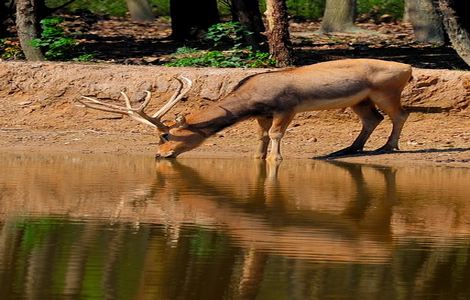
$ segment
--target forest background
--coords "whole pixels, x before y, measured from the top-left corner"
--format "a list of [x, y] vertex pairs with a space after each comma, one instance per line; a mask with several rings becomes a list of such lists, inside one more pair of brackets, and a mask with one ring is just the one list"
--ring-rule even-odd
[[[12, 0], [0, 2], [0, 57], [4, 60], [26, 59], [31, 60], [65, 60], [165, 65], [170, 66], [265, 67], [299, 65], [347, 57], [369, 57], [386, 58], [406, 62], [417, 62], [419, 67], [466, 69], [470, 60], [469, 23], [465, 15], [465, 4], [460, 0], [265, 0], [256, 1], [236, 0], [205, 0], [196, 2], [183, 0], [123, 0], [119, 1], [55, 0]], [[414, 58], [428, 55], [437, 58], [434, 62]], [[325, 49], [333, 51], [324, 56]], [[115, 47], [108, 47], [113, 42]]]

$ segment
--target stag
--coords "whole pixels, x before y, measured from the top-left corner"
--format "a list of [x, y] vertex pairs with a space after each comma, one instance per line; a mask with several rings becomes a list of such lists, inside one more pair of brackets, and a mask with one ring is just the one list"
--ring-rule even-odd
[[298, 112], [333, 109], [350, 107], [358, 116], [362, 123], [362, 130], [350, 146], [328, 155], [334, 157], [354, 154], [362, 152], [366, 142], [374, 130], [384, 118], [379, 109], [391, 118], [393, 127], [387, 142], [375, 151], [380, 153], [398, 150], [399, 137], [408, 114], [402, 107], [400, 100], [402, 91], [411, 77], [411, 66], [401, 63], [370, 59], [345, 59], [257, 74], [245, 78], [227, 96], [205, 109], [186, 116], [177, 116], [174, 121], [162, 121], [162, 117], [187, 94], [193, 82], [185, 77], [177, 78], [179, 85], [176, 92], [164, 106], [151, 116], [143, 111], [151, 100], [151, 94], [147, 90], [147, 97], [140, 107], [132, 108], [129, 98], [124, 92], [125, 107], [102, 102], [93, 98], [85, 97], [80, 102], [90, 108], [127, 115], [138, 121], [156, 128], [159, 132], [159, 143], [156, 158], [172, 158], [201, 145], [204, 140], [227, 127], [252, 117], [256, 118], [259, 125], [259, 144], [254, 157], [274, 161], [281, 160], [281, 140], [294, 117]]

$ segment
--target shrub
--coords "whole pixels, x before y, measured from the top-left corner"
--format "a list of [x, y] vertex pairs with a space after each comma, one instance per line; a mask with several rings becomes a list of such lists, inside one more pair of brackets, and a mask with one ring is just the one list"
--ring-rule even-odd
[[271, 59], [268, 53], [253, 51], [251, 47], [246, 46], [243, 42], [245, 37], [252, 33], [247, 30], [238, 22], [227, 22], [212, 25], [206, 34], [205, 39], [211, 43], [216, 49], [209, 51], [198, 50], [197, 48], [183, 47], [179, 48], [173, 55], [172, 60], [165, 65], [170, 66], [183, 67], [187, 66], [208, 67], [271, 67], [275, 65], [275, 61]]
[[60, 25], [63, 21], [63, 19], [58, 17], [49, 17], [40, 21], [42, 30], [40, 38], [34, 39], [31, 42], [32, 46], [37, 48], [41, 48], [44, 52], [46, 58], [52, 60], [62, 59], [66, 57], [68, 52], [78, 43], [73, 38], [65, 36], [64, 29]]
[[205, 37], [208, 41], [212, 43], [215, 47], [219, 47], [224, 45], [236, 48], [242, 47], [245, 38], [253, 33], [248, 30], [238, 22], [225, 22], [212, 25], [208, 30]]
[[201, 67], [225, 67], [229, 68], [242, 67], [248, 67], [252, 68], [261, 67], [272, 67], [275, 65], [275, 61], [269, 57], [268, 53], [253, 51], [249, 48], [243, 49], [234, 49], [226, 51], [205, 51], [194, 49], [195, 51], [188, 53], [185, 49], [186, 54], [176, 54], [181, 51], [176, 51], [174, 57], [170, 62], [166, 64], [167, 66], [180, 67], [192, 66]]

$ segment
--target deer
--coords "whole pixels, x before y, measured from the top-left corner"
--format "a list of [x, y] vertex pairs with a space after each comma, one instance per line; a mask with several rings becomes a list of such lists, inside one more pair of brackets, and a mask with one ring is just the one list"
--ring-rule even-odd
[[177, 77], [178, 87], [173, 95], [165, 105], [152, 115], [143, 112], [151, 98], [151, 92], [147, 90], [145, 99], [139, 107], [133, 108], [127, 95], [121, 92], [127, 106], [120, 106], [103, 102], [91, 97], [84, 96], [79, 101], [89, 108], [126, 115], [137, 121], [156, 128], [159, 133], [159, 139], [156, 158], [174, 158], [201, 145], [207, 138], [232, 125], [254, 117], [259, 125], [258, 133], [259, 141], [254, 157], [271, 161], [282, 161], [281, 141], [289, 125], [297, 113], [309, 111], [350, 108], [359, 118], [362, 124], [362, 130], [350, 146], [327, 155], [332, 158], [359, 154], [364, 152], [364, 147], [371, 134], [384, 118], [381, 111], [390, 118], [392, 123], [392, 130], [385, 144], [372, 153], [388, 153], [399, 149], [399, 138], [408, 114], [401, 105], [401, 93], [412, 77], [412, 69], [410, 65], [396, 62], [373, 59], [343, 59], [290, 68], [264, 72], [249, 76], [239, 82], [230, 93], [208, 107], [185, 116], [177, 115], [173, 121], [161, 119], [191, 90], [192, 81], [184, 76]]

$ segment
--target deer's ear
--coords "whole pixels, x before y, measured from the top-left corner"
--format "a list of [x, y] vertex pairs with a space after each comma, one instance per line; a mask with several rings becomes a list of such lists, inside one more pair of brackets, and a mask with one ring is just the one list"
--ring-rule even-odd
[[175, 117], [175, 121], [178, 128], [186, 128], [188, 126], [186, 122], [186, 118], [182, 115], [178, 115]]

